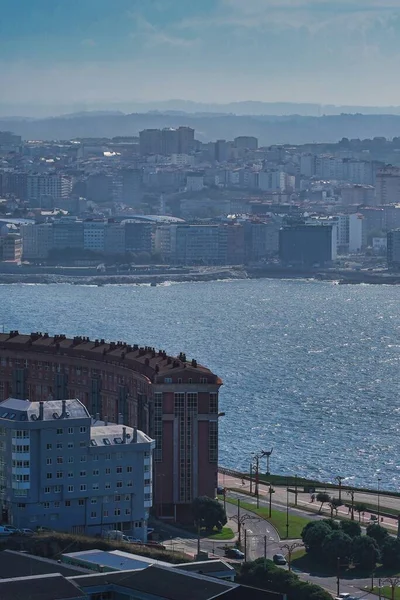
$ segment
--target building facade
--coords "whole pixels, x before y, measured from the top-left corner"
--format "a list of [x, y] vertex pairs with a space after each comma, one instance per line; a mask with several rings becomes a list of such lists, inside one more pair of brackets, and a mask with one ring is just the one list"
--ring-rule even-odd
[[108, 529], [119, 529], [132, 531], [135, 536], [147, 540], [147, 522], [152, 501], [152, 453], [155, 444], [153, 440], [137, 429], [92, 418], [82, 403], [78, 399], [34, 402], [10, 398], [0, 403], [0, 500], [3, 520], [20, 528], [43, 526], [60, 530], [94, 535]]
[[323, 265], [332, 261], [337, 256], [333, 256], [333, 249], [337, 242], [333, 238], [332, 225], [313, 224], [299, 224], [291, 226], [283, 227], [279, 233], [279, 254], [283, 263], [304, 266]]
[[38, 333], [24, 335], [14, 332], [0, 334], [0, 401], [9, 398], [28, 399], [32, 402], [48, 401], [48, 399], [78, 398], [85, 406], [90, 414], [111, 422], [121, 421], [128, 426], [136, 427], [156, 441], [154, 456], [154, 500], [158, 514], [181, 520], [190, 519], [192, 499], [200, 495], [214, 496], [217, 483], [218, 455], [218, 393], [222, 382], [217, 376], [194, 360], [187, 362], [185, 354], [171, 358], [163, 351], [148, 347], [77, 337], [69, 339], [62, 335], [51, 336]]

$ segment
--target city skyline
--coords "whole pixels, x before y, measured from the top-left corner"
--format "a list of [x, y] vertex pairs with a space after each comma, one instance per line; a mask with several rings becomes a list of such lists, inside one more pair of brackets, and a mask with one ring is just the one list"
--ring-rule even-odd
[[147, 2], [120, 0], [110, 3], [100, 0], [71, 5], [58, 1], [41, 0], [25, 7], [22, 14], [18, 4], [5, 0], [2, 13], [2, 55], [0, 73], [3, 83], [2, 103], [18, 107], [25, 104], [54, 106], [58, 103], [70, 105], [81, 111], [94, 103], [106, 106], [119, 102], [166, 100], [172, 98], [205, 102], [224, 102], [248, 100], [310, 102], [333, 104], [389, 105], [398, 103], [399, 84], [391, 74], [399, 64], [400, 8], [397, 0], [341, 0], [333, 4], [324, 0], [251, 0], [245, 3], [235, 0], [205, 0], [201, 3], [184, 3], [180, 0], [168, 0]]

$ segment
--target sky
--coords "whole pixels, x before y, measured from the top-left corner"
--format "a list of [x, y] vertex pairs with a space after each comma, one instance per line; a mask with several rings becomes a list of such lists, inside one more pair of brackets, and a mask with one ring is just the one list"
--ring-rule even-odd
[[335, 104], [387, 106], [400, 104], [400, 0], [0, 0], [0, 103], [17, 106], [29, 103], [36, 105], [70, 104], [81, 109], [94, 104], [111, 107], [120, 102], [165, 100], [173, 98], [218, 103], [246, 100], [304, 102]]

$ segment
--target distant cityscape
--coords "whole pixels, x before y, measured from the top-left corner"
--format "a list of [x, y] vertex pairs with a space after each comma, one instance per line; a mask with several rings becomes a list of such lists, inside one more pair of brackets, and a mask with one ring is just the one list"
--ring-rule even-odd
[[181, 126], [176, 128], [144, 129], [135, 137], [96, 138], [61, 141], [23, 141], [21, 137], [7, 131], [0, 132], [0, 258], [3, 270], [23, 263], [79, 266], [119, 263], [189, 265], [236, 265], [278, 263], [284, 266], [318, 267], [339, 264], [344, 256], [356, 263], [367, 257], [374, 267], [396, 269], [400, 265], [400, 168], [397, 164], [400, 148], [400, 138], [364, 140], [341, 139], [340, 143], [299, 146], [279, 145], [260, 147], [256, 137], [242, 135], [232, 140], [198, 141], [193, 127]]

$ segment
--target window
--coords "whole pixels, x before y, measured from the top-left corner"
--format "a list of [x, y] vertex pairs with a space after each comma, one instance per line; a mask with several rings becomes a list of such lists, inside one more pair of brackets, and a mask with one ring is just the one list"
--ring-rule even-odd
[[164, 383], [172, 383], [172, 378], [169, 377], [165, 377], [164, 379]]
[[80, 433], [86, 433], [87, 429], [86, 426], [81, 426], [80, 429]]
[[81, 441], [79, 445], [81, 446], [79, 447], [86, 447], [87, 443], [86, 445], [86, 441]]
[[97, 461], [99, 460], [99, 456], [97, 455], [93, 455], [92, 459], [93, 461]]
[[47, 479], [52, 479], [52, 473], [47, 473], [46, 476]]
[[69, 507], [71, 506], [71, 502], [70, 500], [66, 500], [65, 503], [65, 507]]
[[118, 508], [117, 507], [114, 511], [114, 515], [116, 516], [120, 516], [121, 514], [121, 510]]
[[61, 493], [61, 486], [57, 485], [58, 486], [54, 486], [54, 493]]
[[114, 500], [115, 502], [119, 502], [121, 500], [121, 496], [118, 494], [114, 496]]
[[109, 515], [109, 514], [108, 510], [104, 510], [103, 513], [103, 517], [108, 517]]
[[146, 486], [151, 485], [151, 480], [150, 478], [146, 478], [144, 481], [144, 485]]
[[70, 449], [74, 448], [74, 443], [72, 442], [68, 442], [68, 449]]
[[82, 498], [81, 497], [78, 501], [78, 505], [81, 506], [83, 506], [85, 504], [85, 500]]
[[86, 455], [81, 455], [80, 462], [86, 462], [87, 458]]
[[74, 462], [74, 458], [75, 457], [71, 456], [69, 457], [68, 458], [68, 463], [72, 463]]
[[111, 484], [110, 482], [106, 482], [105, 485], [105, 489], [111, 489]]
[[80, 477], [86, 477], [86, 471], [80, 471]]
[[97, 514], [97, 512], [95, 511], [91, 511], [91, 518], [96, 518]]
[[133, 482], [130, 480], [126, 482], [127, 487], [131, 487], [133, 486]]
[[122, 473], [122, 466], [117, 466], [116, 469], [116, 473], [118, 474]]
[[131, 512], [130, 508], [126, 508], [125, 511], [125, 515], [130, 515], [131, 513]]
[[92, 489], [94, 490], [98, 490], [99, 488], [99, 484], [97, 483], [93, 483], [92, 485]]
[[105, 471], [106, 474], [110, 474], [111, 473], [111, 469], [110, 468], [106, 468]]
[[108, 453], [105, 455], [105, 459], [107, 460], [111, 460], [111, 455], [112, 454]]
[[209, 398], [209, 413], [213, 414], [217, 414], [218, 410], [218, 394], [216, 393], [210, 393]]
[[125, 501], [129, 501], [131, 500], [131, 496], [130, 494], [126, 494], [125, 497]]
[[62, 449], [63, 447], [63, 446], [62, 442], [58, 442], [56, 446], [58, 450], [59, 449]]
[[60, 503], [59, 501], [55, 501], [54, 503], [54, 507], [57, 508], [59, 508], [60, 504]]
[[74, 432], [74, 428], [72, 427], [68, 427], [68, 434], [73, 434]]
[[122, 481], [118, 481], [116, 485], [117, 488], [121, 488], [123, 487], [123, 483]]
[[91, 504], [97, 504], [97, 498], [91, 498]]
[[144, 500], [146, 501], [150, 501], [151, 499], [151, 494], [147, 493], [144, 496]]
[[74, 474], [73, 471], [69, 471], [68, 474], [68, 478], [73, 478]]
[[50, 507], [50, 503], [48, 502], [44, 502], [43, 504], [43, 508], [45, 509], [49, 509]]
[[63, 476], [63, 472], [61, 471], [57, 471], [56, 477], [57, 479], [61, 479]]
[[51, 450], [52, 448], [52, 444], [50, 443], [49, 442], [46, 446], [47, 451], [48, 450]]
[[74, 486], [72, 485], [68, 485], [68, 492], [74, 492]]
[[132, 466], [127, 466], [126, 471], [129, 473], [133, 472], [132, 471]]
[[58, 428], [56, 433], [58, 434], [56, 435], [62, 435], [63, 431], [63, 430], [62, 428]]
[[209, 463], [218, 463], [218, 425], [216, 421], [210, 421], [209, 424]]
[[57, 458], [57, 464], [63, 464], [63, 457], [59, 456]]
[[200, 378], [200, 383], [202, 384], [206, 384], [208, 383], [208, 379], [206, 378]]
[[93, 471], [93, 476], [97, 476], [99, 475], [99, 471], [100, 470], [96, 469], [94, 470]]
[[46, 460], [46, 464], [49, 465], [53, 464], [52, 463], [52, 458], [47, 458]]
[[81, 484], [80, 487], [80, 491], [86, 491], [87, 489], [87, 488], [86, 484]]
[[45, 494], [49, 494], [51, 492], [51, 488], [47, 486], [47, 487], [44, 488], [44, 492]]
[[121, 452], [117, 452], [116, 455], [115, 454], [117, 460], [118, 460], [122, 459], [122, 454]]

